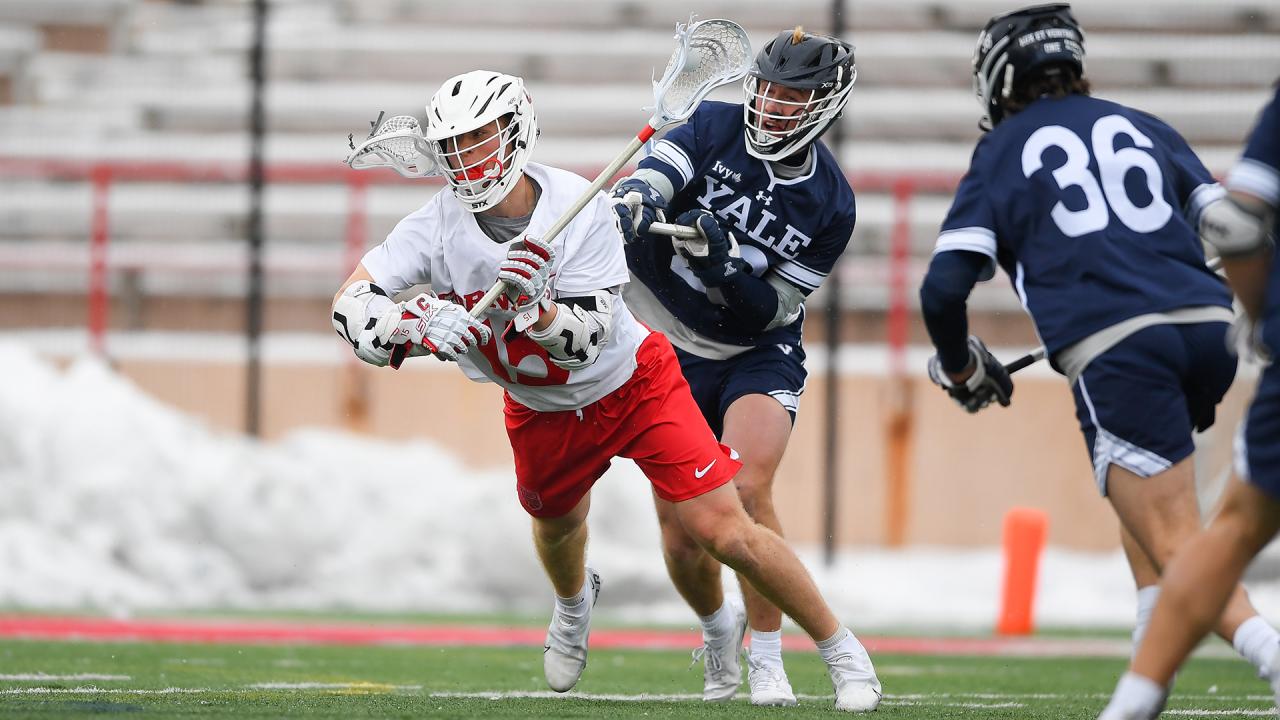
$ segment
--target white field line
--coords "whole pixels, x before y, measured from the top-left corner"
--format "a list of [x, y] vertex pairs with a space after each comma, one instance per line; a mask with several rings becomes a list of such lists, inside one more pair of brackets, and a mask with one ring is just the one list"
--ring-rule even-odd
[[[367, 682], [333, 683], [303, 682], [297, 683], [270, 682], [252, 684], [238, 688], [190, 688], [136, 689], [83, 686], [73, 688], [45, 687], [12, 688], [0, 689], [0, 695], [182, 695], [260, 692], [264, 690], [295, 691], [318, 690], [379, 691], [414, 692], [423, 690], [421, 685], [401, 685]], [[1103, 694], [1003, 693], [938, 693], [887, 695], [883, 704], [887, 706], [926, 706], [971, 709], [1014, 709], [1027, 707], [1028, 701], [1077, 700], [1085, 697], [1102, 701], [1110, 696]], [[570, 698], [584, 700], [631, 702], [701, 702], [701, 695], [693, 693], [667, 694], [556, 693], [551, 691], [494, 691], [462, 692], [443, 691], [426, 693], [427, 697], [435, 699], [480, 699], [485, 700]], [[1186, 717], [1274, 717], [1275, 709], [1217, 708], [1167, 709], [1164, 715]], [[1271, 695], [1202, 695], [1179, 695], [1182, 700], [1206, 700], [1218, 703], [1271, 701]], [[830, 702], [832, 695], [797, 694], [797, 699], [818, 702]]]
[[125, 675], [117, 675], [86, 673], [76, 674], [67, 674], [57, 675], [38, 672], [36, 673], [0, 674], [0, 681], [131, 681], [132, 677]]

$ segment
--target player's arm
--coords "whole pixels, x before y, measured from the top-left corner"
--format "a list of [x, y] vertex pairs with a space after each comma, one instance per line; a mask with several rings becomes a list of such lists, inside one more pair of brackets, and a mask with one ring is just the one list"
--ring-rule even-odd
[[1211, 204], [1203, 211], [1200, 223], [1201, 238], [1216, 248], [1222, 258], [1223, 268], [1232, 287], [1249, 317], [1255, 321], [1261, 319], [1265, 293], [1274, 252], [1274, 240], [1270, 235], [1270, 229], [1273, 225], [1275, 208], [1264, 200], [1245, 192], [1234, 190], [1225, 198]]
[[684, 255], [692, 271], [705, 287], [719, 291], [723, 298], [725, 307], [741, 322], [753, 330], [762, 331], [774, 327], [773, 323], [781, 317], [785, 319], [787, 312], [777, 288], [767, 280], [751, 274], [749, 264], [736, 254], [736, 242], [731, 233], [725, 230], [710, 212], [698, 209], [685, 212], [677, 220], [678, 224], [697, 228], [700, 238], [694, 241], [677, 241], [678, 245], [685, 248]]
[[[489, 328], [473, 318], [459, 305], [441, 299], [432, 294], [423, 293], [405, 302], [397, 303], [392, 300], [392, 294], [375, 282], [372, 274], [362, 262], [356, 267], [335, 296], [331, 314], [332, 325], [339, 336], [351, 345], [357, 357], [370, 364], [380, 367], [390, 364], [397, 369], [405, 357], [432, 354], [443, 360], [456, 360], [458, 355], [468, 352], [473, 346], [486, 343], [491, 338]], [[392, 353], [396, 345], [407, 345], [407, 351]]]
[[968, 334], [967, 315], [967, 299], [974, 286], [989, 272], [990, 258], [983, 253], [961, 250], [937, 252], [933, 257], [920, 291], [922, 312], [928, 331], [938, 353], [929, 361], [928, 372], [931, 380], [942, 388], [968, 412], [973, 413], [995, 401], [1006, 407], [1010, 404], [1013, 384], [1008, 372], [977, 337]]
[[522, 333], [545, 349], [552, 363], [566, 370], [582, 369], [594, 363], [611, 336], [614, 301], [617, 296], [617, 288], [574, 293], [570, 296], [553, 298], [549, 283], [556, 256], [554, 247], [538, 238], [527, 235], [522, 242], [513, 244], [499, 268], [498, 278], [507, 283], [509, 296], [514, 300], [516, 315], [507, 333]]

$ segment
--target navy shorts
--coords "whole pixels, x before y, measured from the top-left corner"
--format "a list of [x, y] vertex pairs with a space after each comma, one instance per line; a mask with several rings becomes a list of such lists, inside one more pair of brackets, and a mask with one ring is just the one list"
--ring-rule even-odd
[[722, 435], [724, 415], [730, 405], [740, 397], [751, 394], [769, 395], [778, 401], [788, 412], [794, 425], [800, 396], [803, 392], [807, 373], [804, 367], [805, 354], [799, 345], [766, 345], [752, 348], [734, 357], [722, 360], [706, 359], [675, 348], [679, 363], [697, 404], [718, 439]]
[[1263, 372], [1254, 397], [1247, 413], [1245, 423], [1236, 436], [1236, 471], [1240, 478], [1253, 484], [1274, 499], [1280, 502], [1280, 364], [1272, 363]]
[[1194, 452], [1192, 431], [1206, 429], [1213, 423], [1215, 407], [1235, 379], [1236, 359], [1227, 349], [1226, 334], [1229, 324], [1222, 322], [1188, 324], [1164, 324], [1145, 328], [1131, 335], [1090, 362], [1073, 388], [1078, 418], [1090, 454], [1099, 491], [1105, 497], [1107, 470], [1113, 463], [1144, 478], [1163, 471]]

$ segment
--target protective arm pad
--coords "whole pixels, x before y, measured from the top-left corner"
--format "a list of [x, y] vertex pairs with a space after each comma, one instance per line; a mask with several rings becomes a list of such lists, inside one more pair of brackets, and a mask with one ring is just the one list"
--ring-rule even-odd
[[727, 282], [718, 287], [729, 310], [735, 315], [756, 330], [763, 330], [778, 317], [780, 301], [778, 291], [765, 280], [754, 276], [747, 271], [736, 272]]
[[990, 260], [986, 255], [969, 251], [956, 250], [937, 253], [932, 259], [920, 290], [921, 309], [927, 330], [937, 350], [942, 369], [952, 373], [959, 373], [967, 367], [970, 357], [968, 344], [967, 299]]
[[347, 286], [335, 302], [331, 318], [332, 324], [337, 333], [353, 347], [357, 347], [361, 332], [372, 327], [382, 315], [394, 305], [385, 290], [370, 281], [360, 280]]
[[526, 335], [547, 350], [552, 363], [565, 370], [575, 370], [590, 366], [597, 358], [609, 339], [612, 327], [612, 315], [615, 293], [610, 290], [597, 290], [587, 296], [562, 298], [557, 301], [557, 313], [551, 323], [541, 331], [527, 330]]
[[1237, 257], [1251, 254], [1272, 242], [1268, 233], [1271, 218], [1255, 214], [1229, 196], [1208, 205], [1202, 212], [1199, 227], [1200, 234], [1204, 241], [1214, 246], [1222, 257]]

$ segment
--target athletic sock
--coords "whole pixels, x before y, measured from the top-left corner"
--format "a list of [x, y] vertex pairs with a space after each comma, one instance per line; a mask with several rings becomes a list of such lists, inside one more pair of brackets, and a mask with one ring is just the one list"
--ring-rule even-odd
[[1131, 658], [1135, 656], [1149, 624], [1160, 593], [1159, 585], [1151, 585], [1137, 590], [1137, 602], [1136, 623], [1132, 635], [1133, 643], [1131, 653]]
[[840, 627], [831, 637], [817, 643], [817, 648], [823, 660], [829, 664], [837, 658], [843, 655], [856, 654], [860, 650], [864, 651], [861, 643], [847, 627]]
[[710, 615], [699, 616], [704, 638], [708, 640], [720, 640], [734, 632], [733, 616], [729, 610], [727, 603], [723, 602], [720, 608]]
[[588, 600], [590, 592], [590, 578], [585, 578], [583, 588], [574, 597], [566, 598], [556, 595], [556, 606], [559, 613], [565, 616], [573, 618], [581, 618], [586, 616], [591, 606]]
[[[1119, 681], [1108, 707], [1125, 712], [1124, 717], [1156, 717], [1164, 706], [1166, 693], [1165, 689], [1155, 682], [1143, 676], [1127, 671]], [[1109, 716], [1104, 712], [1103, 716]]]
[[762, 663], [779, 668], [782, 667], [782, 635], [781, 630], [775, 631], [760, 631], [752, 629], [749, 653], [752, 660], [758, 664]]
[[1266, 676], [1271, 672], [1270, 665], [1280, 645], [1280, 635], [1261, 615], [1255, 615], [1241, 624], [1233, 636], [1232, 643], [1238, 653], [1256, 667], [1261, 675]]

